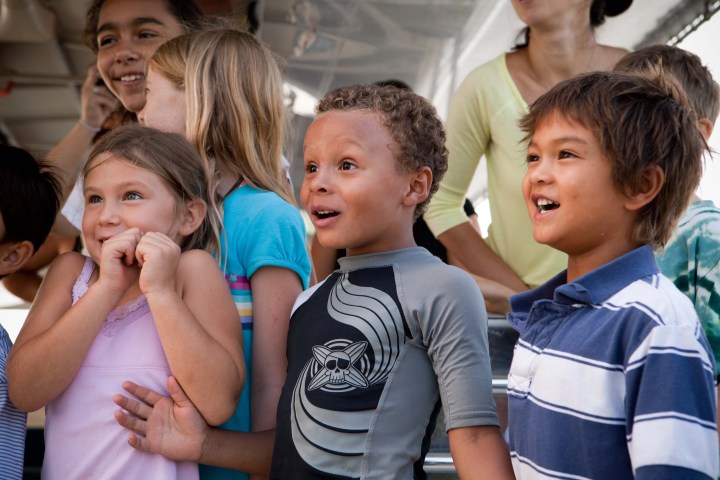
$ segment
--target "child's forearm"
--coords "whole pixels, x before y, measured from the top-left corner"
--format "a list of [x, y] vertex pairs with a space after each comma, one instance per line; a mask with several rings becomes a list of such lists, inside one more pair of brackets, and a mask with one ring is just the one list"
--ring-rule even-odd
[[456, 466], [458, 476], [463, 479], [468, 478], [478, 479], [507, 480], [515, 478], [511, 464], [508, 449], [497, 426], [477, 426], [452, 429], [448, 433], [451, 453]]
[[260, 431], [275, 427], [277, 415], [277, 407], [282, 390], [282, 384], [267, 384], [260, 380], [256, 381], [254, 375], [251, 390], [251, 410], [252, 414], [251, 423], [251, 428], [253, 432]]
[[50, 318], [56, 317], [58, 313], [52, 301], [46, 303], [40, 293], [28, 317], [8, 360], [7, 371], [10, 395], [13, 402], [18, 408], [27, 411], [34, 411], [48, 404], [64, 391], [76, 375], [86, 356], [105, 319], [118, 300], [116, 296], [101, 289], [91, 287], [85, 295], [47, 328], [43, 324]]
[[173, 374], [209, 425], [219, 425], [228, 419], [235, 411], [245, 376], [244, 364], [242, 360], [241, 336], [234, 341], [238, 344], [238, 350], [234, 355], [228, 351], [227, 347], [210, 335], [183, 300], [175, 291], [154, 293], [147, 297], [164, 351]]
[[265, 476], [269, 475], [275, 438], [275, 430], [247, 433], [216, 428], [212, 428], [209, 433], [205, 442], [199, 462], [205, 464], [244, 472], [253, 475], [260, 475]]

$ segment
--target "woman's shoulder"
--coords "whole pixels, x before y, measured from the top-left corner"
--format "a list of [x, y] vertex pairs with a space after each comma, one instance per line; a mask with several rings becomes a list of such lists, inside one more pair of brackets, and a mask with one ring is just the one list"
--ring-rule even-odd
[[474, 80], [482, 78], [491, 77], [496, 78], [503, 75], [506, 70], [506, 56], [509, 54], [503, 53], [476, 67], [466, 76], [466, 81], [469, 79]]
[[507, 64], [507, 54], [504, 53], [473, 69], [465, 78], [454, 94], [455, 102], [459, 97], [462, 104], [473, 98], [481, 98], [486, 102], [500, 102], [504, 103], [509, 99], [513, 99], [513, 84], [509, 72]]
[[629, 51], [623, 48], [605, 45], [599, 45], [600, 49], [600, 54], [597, 60], [590, 64], [591, 69], [596, 70], [607, 71], [612, 70], [615, 66], [623, 57], [629, 53]]

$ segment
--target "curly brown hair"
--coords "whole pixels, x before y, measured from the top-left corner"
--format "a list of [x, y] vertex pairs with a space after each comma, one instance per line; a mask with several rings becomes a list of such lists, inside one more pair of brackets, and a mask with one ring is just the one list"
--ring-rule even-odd
[[356, 85], [339, 88], [329, 92], [319, 102], [316, 108], [316, 114], [332, 111], [364, 110], [378, 114], [398, 148], [394, 153], [397, 170], [404, 173], [416, 171], [425, 166], [429, 167], [433, 175], [429, 197], [416, 206], [415, 217], [421, 216], [425, 211], [433, 194], [437, 191], [439, 183], [447, 169], [447, 150], [445, 146], [445, 133], [443, 125], [435, 109], [428, 100], [408, 90], [390, 86], [368, 85]]
[[531, 105], [528, 113], [520, 121], [520, 127], [526, 134], [525, 141], [529, 140], [541, 124], [556, 115], [581, 125], [593, 133], [605, 158], [612, 164], [614, 185], [617, 191], [631, 195], [641, 190], [644, 175], [648, 168], [657, 165], [663, 170], [665, 178], [658, 195], [640, 211], [631, 238], [636, 243], [662, 247], [668, 240], [680, 216], [686, 207], [701, 178], [703, 153], [708, 148], [697, 126], [697, 117], [682, 88], [674, 77], [659, 70], [653, 75], [644, 76], [615, 72], [596, 72], [580, 75], [557, 85]]

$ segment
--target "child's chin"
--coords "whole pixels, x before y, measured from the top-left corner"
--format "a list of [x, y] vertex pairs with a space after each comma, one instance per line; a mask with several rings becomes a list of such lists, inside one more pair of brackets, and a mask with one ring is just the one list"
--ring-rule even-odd
[[345, 249], [345, 245], [337, 240], [329, 238], [324, 238], [320, 235], [317, 235], [317, 239], [319, 244], [323, 247], [327, 249], [332, 249], [336, 250]]

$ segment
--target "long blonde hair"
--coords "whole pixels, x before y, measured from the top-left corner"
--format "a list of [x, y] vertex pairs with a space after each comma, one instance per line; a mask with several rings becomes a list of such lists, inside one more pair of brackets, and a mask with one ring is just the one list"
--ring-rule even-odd
[[249, 33], [233, 29], [218, 29], [193, 33], [185, 71], [187, 133], [189, 141], [196, 146], [201, 154], [217, 162], [217, 170], [243, 180], [255, 187], [274, 192], [293, 205], [294, 200], [289, 183], [281, 166], [281, 160], [285, 119], [281, 73], [270, 51]]
[[233, 28], [223, 28], [197, 31], [174, 38], [160, 47], [151, 58], [149, 66], [168, 78], [185, 91], [186, 109], [186, 137], [197, 150], [210, 171], [216, 173], [210, 181], [210, 191], [214, 193], [209, 208], [222, 214], [222, 196], [217, 187], [222, 175], [233, 180], [244, 181], [253, 187], [273, 192], [292, 205], [296, 205], [291, 186], [281, 165], [281, 161], [285, 124], [285, 108], [283, 97], [281, 72], [271, 52], [251, 34]]

